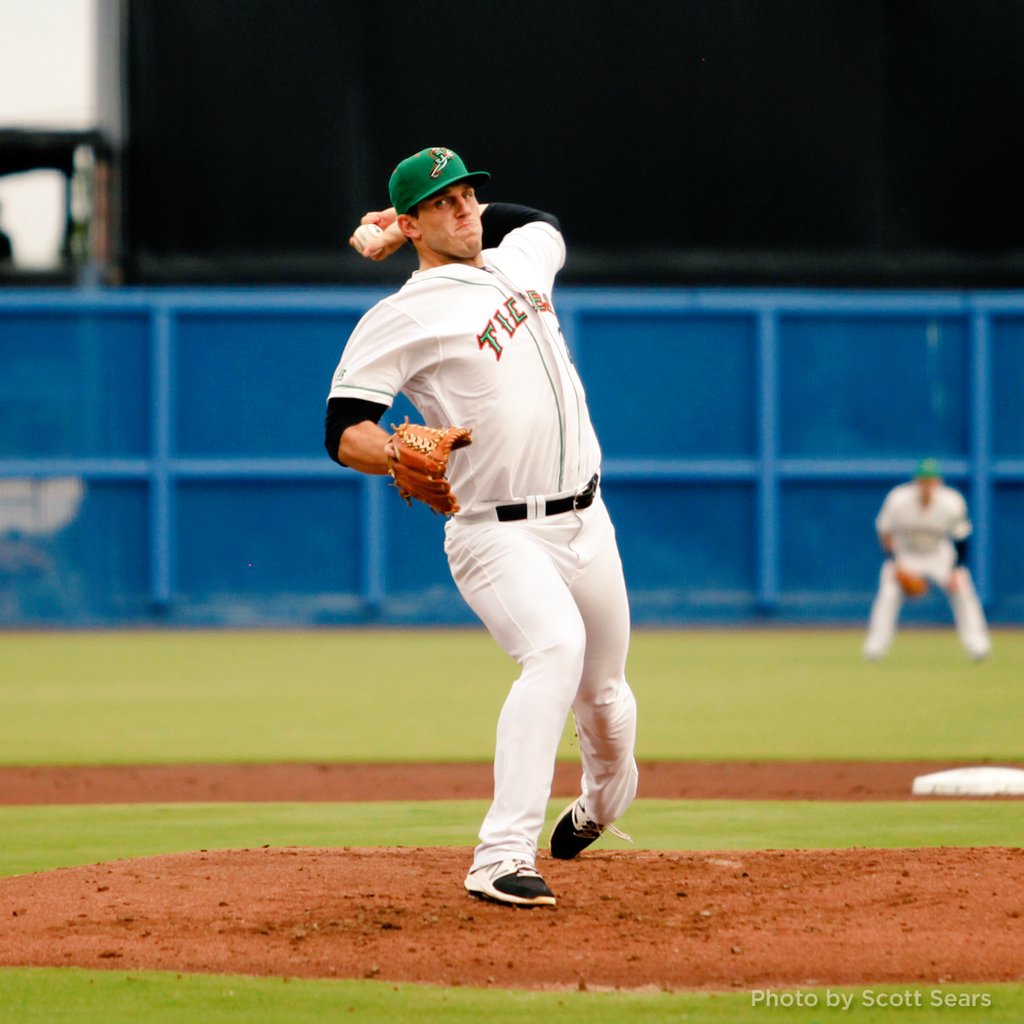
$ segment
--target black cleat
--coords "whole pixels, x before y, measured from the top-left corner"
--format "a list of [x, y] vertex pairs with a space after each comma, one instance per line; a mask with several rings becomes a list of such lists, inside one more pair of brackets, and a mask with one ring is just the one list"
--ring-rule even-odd
[[632, 843], [632, 838], [612, 825], [594, 822], [587, 817], [582, 805], [582, 798], [578, 798], [560, 814], [553, 827], [550, 838], [550, 848], [551, 856], [557, 859], [572, 859], [598, 839], [606, 831]]
[[504, 905], [518, 907], [555, 906], [556, 898], [535, 868], [525, 861], [510, 859], [486, 866], [468, 874], [465, 880], [465, 888], [472, 897]]

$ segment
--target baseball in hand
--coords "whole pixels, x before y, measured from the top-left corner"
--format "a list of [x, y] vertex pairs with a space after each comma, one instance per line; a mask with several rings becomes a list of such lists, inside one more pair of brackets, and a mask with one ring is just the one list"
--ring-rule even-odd
[[365, 251], [368, 246], [374, 243], [379, 242], [383, 233], [382, 229], [376, 224], [363, 224], [356, 229], [353, 235], [353, 246], [361, 254]]

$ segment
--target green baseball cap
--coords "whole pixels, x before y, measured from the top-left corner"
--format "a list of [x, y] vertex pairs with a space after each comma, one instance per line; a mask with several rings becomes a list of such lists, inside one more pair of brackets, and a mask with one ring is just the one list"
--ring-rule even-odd
[[407, 213], [422, 200], [455, 182], [466, 180], [474, 184], [486, 182], [491, 175], [485, 171], [469, 172], [461, 158], [451, 150], [443, 147], [432, 147], [424, 149], [400, 162], [393, 172], [389, 182], [389, 192], [392, 204], [399, 214]]
[[915, 477], [925, 479], [931, 479], [940, 477], [941, 473], [939, 464], [934, 458], [923, 458], [917, 465], [915, 472]]

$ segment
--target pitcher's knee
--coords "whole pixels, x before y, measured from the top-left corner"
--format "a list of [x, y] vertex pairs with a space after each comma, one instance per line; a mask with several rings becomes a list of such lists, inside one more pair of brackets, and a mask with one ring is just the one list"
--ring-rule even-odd
[[586, 646], [586, 638], [582, 627], [578, 629], [568, 628], [554, 641], [531, 652], [524, 661], [524, 665], [540, 673], [548, 680], [557, 679], [565, 688], [571, 700], [578, 687], [582, 673]]

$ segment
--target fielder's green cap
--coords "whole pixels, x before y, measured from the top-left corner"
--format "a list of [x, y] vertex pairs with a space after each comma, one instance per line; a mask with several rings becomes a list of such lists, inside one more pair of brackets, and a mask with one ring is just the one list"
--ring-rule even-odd
[[456, 182], [466, 180], [474, 184], [486, 182], [491, 175], [485, 171], [469, 172], [461, 158], [451, 150], [443, 147], [432, 147], [424, 149], [400, 162], [392, 174], [389, 183], [389, 192], [392, 204], [398, 214], [407, 213], [422, 200]]
[[939, 463], [934, 458], [923, 458], [917, 465], [915, 472], [915, 477], [920, 478], [939, 478], [941, 474]]

